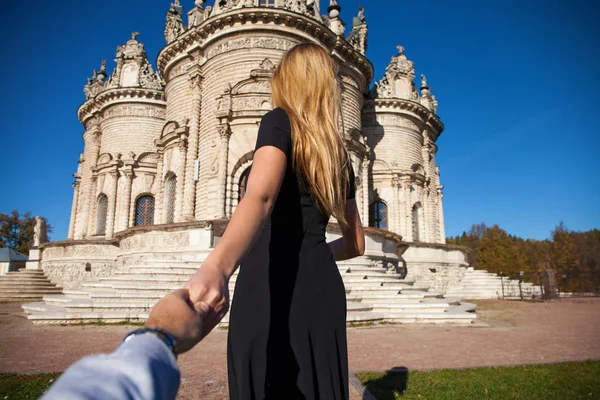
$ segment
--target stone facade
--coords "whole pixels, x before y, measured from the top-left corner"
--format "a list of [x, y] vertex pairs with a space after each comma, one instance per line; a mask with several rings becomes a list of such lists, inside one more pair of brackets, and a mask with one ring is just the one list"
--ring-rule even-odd
[[[78, 115], [85, 129], [83, 136], [85, 146], [75, 177], [73, 202], [68, 241], [111, 241], [122, 232], [137, 226], [173, 224], [229, 218], [237, 206], [251, 160], [261, 117], [272, 108], [270, 96], [270, 78], [283, 53], [299, 42], [312, 41], [327, 48], [340, 67], [339, 75], [343, 93], [343, 128], [357, 178], [357, 199], [363, 223], [399, 234], [408, 242], [445, 243], [441, 183], [435, 157], [437, 150], [436, 142], [444, 127], [436, 114], [437, 103], [423, 75], [420, 94], [414, 83], [414, 68], [401, 47], [390, 63], [384, 77], [370, 89], [374, 69], [366, 56], [368, 28], [362, 7], [352, 24], [352, 31], [344, 38], [345, 26], [339, 15], [340, 7], [334, 0], [322, 16], [318, 0], [239, 0], [217, 1], [211, 6], [197, 0], [184, 21], [184, 7], [177, 0], [168, 8], [164, 33], [167, 44], [159, 53], [155, 72], [135, 32], [129, 41], [117, 49], [115, 70], [109, 75], [104, 61], [85, 87], [86, 100], [79, 108]], [[59, 250], [48, 248], [50, 254]]]

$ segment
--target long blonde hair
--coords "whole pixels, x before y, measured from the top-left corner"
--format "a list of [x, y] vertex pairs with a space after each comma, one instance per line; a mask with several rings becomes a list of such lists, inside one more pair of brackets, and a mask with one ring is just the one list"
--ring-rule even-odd
[[330, 55], [322, 46], [311, 43], [302, 43], [289, 50], [283, 57], [272, 78], [272, 97], [274, 106], [282, 108], [287, 114], [291, 122], [293, 165], [299, 176], [308, 183], [310, 192], [321, 211], [327, 215], [332, 215], [343, 225], [347, 224], [344, 213], [349, 177], [349, 157], [344, 144], [344, 137], [338, 126], [341, 116], [341, 93], [337, 78], [337, 67]]

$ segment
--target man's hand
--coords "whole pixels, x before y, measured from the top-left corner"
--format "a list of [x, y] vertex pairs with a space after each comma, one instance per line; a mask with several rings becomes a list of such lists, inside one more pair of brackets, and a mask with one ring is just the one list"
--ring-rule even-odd
[[192, 349], [203, 337], [203, 332], [204, 320], [210, 310], [209, 305], [203, 302], [197, 302], [194, 305], [190, 300], [188, 289], [179, 289], [167, 295], [154, 306], [146, 323], [145, 326], [151, 328], [160, 328], [172, 334], [176, 340], [176, 351], [180, 354]]

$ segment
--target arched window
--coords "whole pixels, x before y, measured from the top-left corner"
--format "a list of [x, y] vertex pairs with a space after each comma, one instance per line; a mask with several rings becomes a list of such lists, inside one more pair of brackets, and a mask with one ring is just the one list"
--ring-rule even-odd
[[371, 204], [369, 208], [369, 226], [382, 229], [388, 229], [388, 214], [387, 205], [383, 201], [379, 200]]
[[275, 7], [276, 0], [260, 0], [260, 3], [259, 3], [261, 7]]
[[252, 167], [248, 167], [242, 174], [240, 178], [239, 185], [238, 201], [242, 201], [241, 200], [245, 195], [246, 194], [248, 178]]
[[165, 223], [169, 224], [174, 222], [175, 210], [176, 189], [177, 181], [176, 175], [172, 173], [168, 173], [165, 185], [165, 196], [166, 214]]
[[104, 235], [106, 232], [106, 226], [108, 206], [108, 199], [105, 194], [101, 194], [98, 199], [97, 203], [96, 218], [96, 235]]
[[412, 234], [414, 242], [420, 242], [422, 233], [421, 225], [422, 215], [422, 206], [420, 201], [413, 206], [412, 211]]
[[155, 200], [153, 196], [149, 195], [143, 195], [136, 200], [135, 217], [135, 226], [148, 225], [152, 225], [154, 222], [154, 216]]

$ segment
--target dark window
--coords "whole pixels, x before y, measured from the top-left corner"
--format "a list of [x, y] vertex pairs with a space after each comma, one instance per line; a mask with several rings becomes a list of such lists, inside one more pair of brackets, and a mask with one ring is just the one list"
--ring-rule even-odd
[[165, 192], [166, 200], [166, 223], [174, 223], [175, 206], [176, 192], [176, 188], [177, 180], [175, 174], [170, 174], [166, 181], [166, 194]]
[[145, 195], [138, 198], [136, 202], [135, 217], [135, 226], [148, 225], [152, 225], [154, 221], [154, 216], [155, 200], [153, 196], [149, 195]]
[[247, 189], [248, 178], [252, 167], [248, 167], [242, 174], [239, 182], [239, 186], [238, 201], [242, 201], [240, 200], [245, 196]]
[[275, 7], [275, 0], [260, 0], [260, 6], [265, 7]]
[[388, 213], [387, 206], [384, 202], [380, 201], [376, 201], [370, 205], [369, 210], [369, 226], [382, 229], [388, 229]]
[[106, 225], [108, 206], [108, 199], [105, 194], [101, 194], [98, 199], [97, 206], [96, 225], [97, 229], [96, 230], [96, 234], [100, 235], [104, 235], [106, 232]]

